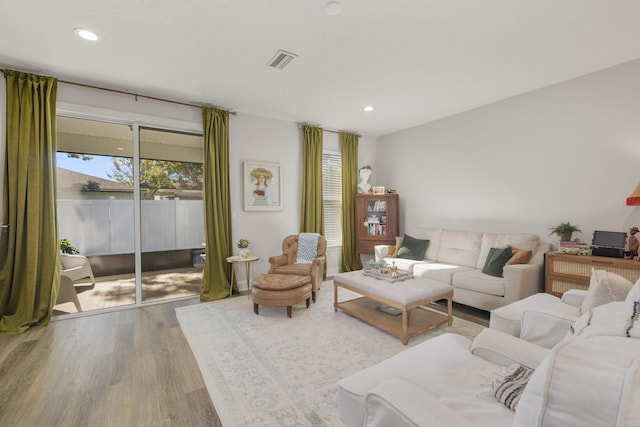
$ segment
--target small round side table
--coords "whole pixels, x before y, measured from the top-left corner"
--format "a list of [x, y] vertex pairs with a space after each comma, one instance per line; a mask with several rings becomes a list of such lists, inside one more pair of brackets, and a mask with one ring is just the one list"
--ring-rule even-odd
[[251, 263], [259, 260], [259, 257], [252, 255], [245, 258], [238, 256], [231, 256], [226, 258], [226, 261], [232, 264], [232, 274], [230, 284], [230, 298], [232, 295], [234, 277], [238, 277], [235, 273], [235, 268], [236, 264], [244, 264], [246, 278], [247, 288], [250, 296], [251, 286]]

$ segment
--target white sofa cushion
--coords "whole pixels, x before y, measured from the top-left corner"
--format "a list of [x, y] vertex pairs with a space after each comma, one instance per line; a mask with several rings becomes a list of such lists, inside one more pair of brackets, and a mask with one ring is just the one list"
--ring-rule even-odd
[[491, 295], [500, 296], [504, 296], [505, 292], [505, 280], [501, 277], [497, 277], [486, 274], [479, 270], [470, 270], [472, 271], [462, 272], [454, 275], [452, 283], [455, 288], [466, 289]]
[[415, 273], [414, 266], [421, 264], [426, 264], [428, 261], [421, 261], [401, 258], [387, 257], [383, 260], [389, 265], [393, 265], [395, 264], [398, 268], [402, 270], [411, 271]]
[[523, 233], [504, 233], [498, 234], [486, 233], [482, 236], [481, 247], [477, 261], [476, 268], [481, 269], [483, 268], [488, 254], [491, 248], [506, 248], [507, 246], [511, 246], [521, 250], [531, 250], [534, 255], [539, 247], [539, 236], [535, 234]]
[[563, 341], [554, 347], [549, 355], [533, 374], [518, 405], [513, 426], [544, 425], [570, 427], [609, 427], [614, 425], [620, 427], [640, 426], [640, 407], [638, 403], [640, 391], [640, 339], [599, 336], [590, 338], [573, 337]]
[[480, 251], [482, 239], [484, 233], [480, 232], [466, 231], [443, 230], [440, 245], [437, 256], [437, 262], [445, 264], [449, 264], [468, 267], [477, 268], [478, 258]]
[[637, 338], [640, 338], [640, 327], [637, 315], [634, 317], [635, 310], [634, 306], [636, 302], [618, 301], [597, 306], [585, 313], [576, 320], [572, 326], [570, 333], [574, 336], [579, 336], [585, 338], [597, 336], [610, 336], [627, 337], [627, 335]]
[[520, 401], [513, 426], [543, 425], [554, 425], [570, 427], [575, 426], [609, 426], [628, 427], [640, 425], [640, 338], [640, 332], [634, 337], [628, 339], [627, 334], [637, 323], [637, 303], [620, 301], [597, 306], [582, 315], [572, 326], [572, 335], [557, 344], [533, 375]]
[[638, 279], [629, 292], [625, 298], [625, 301], [636, 301], [640, 300], [640, 279]]
[[[339, 416], [344, 425], [353, 426], [364, 426], [365, 396], [383, 382], [393, 378], [403, 378], [421, 386], [438, 397], [438, 401], [475, 425], [483, 425], [495, 427], [506, 427], [511, 425], [514, 413], [496, 401], [491, 392], [487, 379], [502, 373], [502, 367], [474, 355], [469, 350], [470, 340], [460, 335], [452, 334], [443, 334], [401, 352], [392, 357], [338, 381]], [[482, 424], [477, 423], [478, 418], [482, 418]]]
[[441, 240], [443, 229], [438, 228], [434, 228], [416, 227], [411, 230], [408, 234], [412, 237], [425, 240], [429, 240], [429, 244], [426, 251], [425, 255], [425, 259], [430, 260], [436, 260]]
[[464, 418], [440, 402], [437, 395], [412, 382], [405, 378], [395, 378], [384, 381], [366, 395], [366, 415], [365, 426], [370, 427], [436, 426], [441, 427], [473, 427], [478, 425]]
[[454, 273], [455, 274], [463, 272], [472, 271], [473, 268], [435, 262], [430, 262], [424, 263], [415, 264], [413, 267], [414, 276], [419, 277], [423, 277], [443, 282], [452, 285]]
[[502, 366], [509, 366], [513, 364], [517, 364], [525, 366], [532, 369], [536, 369], [549, 353], [549, 350], [491, 328], [484, 328], [474, 339], [469, 349], [473, 354]]
[[[569, 325], [563, 330], [562, 335], [566, 334], [571, 324], [579, 317], [578, 308], [564, 303], [558, 297], [545, 293], [539, 293], [499, 308], [491, 310], [489, 327], [520, 338], [522, 334], [522, 317], [524, 312], [538, 312], [554, 314], [559, 318], [568, 319]], [[545, 332], [543, 330], [537, 331], [535, 322], [528, 325], [531, 330], [527, 333], [534, 337]]]

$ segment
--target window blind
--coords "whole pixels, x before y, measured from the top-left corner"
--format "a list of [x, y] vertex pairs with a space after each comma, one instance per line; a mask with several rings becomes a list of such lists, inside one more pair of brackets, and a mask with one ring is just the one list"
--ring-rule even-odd
[[340, 246], [342, 243], [342, 160], [339, 153], [325, 151], [323, 154], [323, 197], [325, 237], [329, 246]]

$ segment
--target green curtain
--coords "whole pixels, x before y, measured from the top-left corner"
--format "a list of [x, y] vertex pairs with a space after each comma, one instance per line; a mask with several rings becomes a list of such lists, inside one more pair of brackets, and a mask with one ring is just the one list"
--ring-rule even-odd
[[56, 221], [55, 179], [57, 79], [50, 77], [44, 77], [5, 69], [6, 91], [6, 154], [4, 168], [4, 181], [2, 223], [10, 225], [0, 239], [0, 329], [0, 333], [22, 333], [32, 325], [49, 323], [58, 292], [60, 277], [59, 248]]
[[200, 301], [211, 301], [224, 298], [229, 295], [230, 279], [230, 267], [225, 258], [232, 255], [231, 217], [229, 175], [229, 115], [228, 111], [204, 107], [203, 111], [204, 145], [204, 210], [206, 253]]
[[342, 271], [347, 272], [357, 270], [361, 268], [359, 259], [356, 257], [355, 238], [355, 200], [354, 202], [358, 180], [358, 149], [359, 135], [340, 131], [340, 144], [342, 163]]
[[300, 232], [308, 232], [324, 234], [323, 196], [322, 189], [322, 169], [323, 129], [319, 127], [315, 127], [307, 125], [303, 125], [303, 164], [302, 193]]

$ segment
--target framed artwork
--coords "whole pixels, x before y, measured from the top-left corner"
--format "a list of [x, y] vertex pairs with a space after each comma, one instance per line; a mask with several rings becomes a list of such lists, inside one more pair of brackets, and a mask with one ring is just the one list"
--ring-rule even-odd
[[276, 163], [272, 163], [251, 161], [244, 161], [243, 183], [244, 195], [244, 211], [273, 211], [282, 210], [282, 166]]
[[373, 194], [382, 195], [386, 194], [385, 193], [385, 187], [383, 186], [374, 186], [372, 189]]

